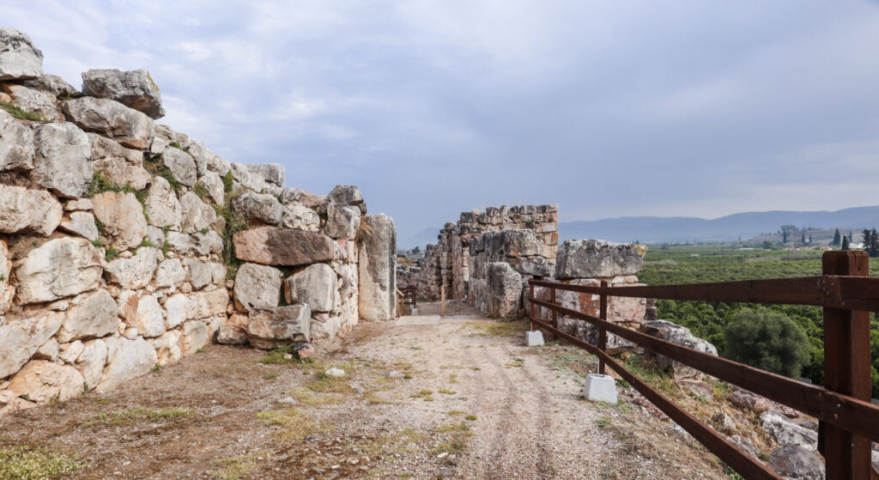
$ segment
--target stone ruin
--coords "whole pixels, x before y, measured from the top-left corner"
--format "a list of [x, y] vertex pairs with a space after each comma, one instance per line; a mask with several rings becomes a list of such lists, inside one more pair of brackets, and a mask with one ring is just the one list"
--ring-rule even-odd
[[81, 92], [58, 77], [42, 73], [42, 54], [23, 32], [0, 27], [0, 347], [0, 415], [55, 400], [64, 400], [90, 390], [105, 391], [214, 342], [272, 348], [299, 342], [326, 342], [362, 321], [381, 321], [395, 318], [395, 225], [386, 215], [369, 215], [361, 192], [354, 186], [337, 186], [327, 196], [287, 187], [283, 165], [232, 163], [213, 153], [204, 143], [154, 121], [164, 115], [160, 91], [146, 71], [91, 70], [84, 73]]

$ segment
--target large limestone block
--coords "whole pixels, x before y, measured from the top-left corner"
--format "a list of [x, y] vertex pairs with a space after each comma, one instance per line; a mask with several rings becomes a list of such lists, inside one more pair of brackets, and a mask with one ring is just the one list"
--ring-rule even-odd
[[487, 270], [487, 291], [486, 306], [488, 315], [504, 318], [515, 317], [518, 313], [522, 291], [522, 278], [509, 264], [502, 262], [488, 263]]
[[96, 226], [94, 215], [90, 213], [78, 211], [72, 213], [58, 225], [58, 228], [63, 231], [81, 236], [91, 241], [99, 239], [99, 232]]
[[187, 279], [194, 289], [198, 290], [208, 285], [212, 282], [212, 270], [210, 262], [203, 261], [192, 258], [186, 258], [185, 263], [189, 273]]
[[537, 277], [553, 277], [555, 270], [555, 262], [539, 256], [521, 258], [519, 264], [519, 272], [526, 275], [531, 275]]
[[182, 229], [184, 233], [195, 233], [211, 227], [217, 218], [215, 210], [211, 207], [205, 204], [194, 192], [190, 191], [183, 195], [180, 202], [182, 213]]
[[22, 368], [27, 362], [60, 328], [64, 320], [64, 313], [45, 310], [37, 312], [30, 312], [26, 315], [6, 318], [5, 324], [0, 324], [0, 374], [0, 379], [7, 377]]
[[568, 240], [563, 243], [558, 252], [556, 270], [556, 277], [560, 279], [567, 279], [609, 277], [635, 274], [640, 271], [647, 248], [643, 245], [614, 243], [600, 240]]
[[146, 338], [151, 338], [161, 336], [165, 331], [165, 325], [164, 312], [154, 295], [144, 295], [139, 298], [136, 311], [133, 318], [129, 322], [131, 326], [137, 328], [139, 334]]
[[84, 295], [75, 299], [57, 336], [58, 341], [65, 343], [84, 339], [101, 337], [113, 334], [117, 331], [120, 322], [118, 316], [118, 308], [115, 300], [108, 291], [102, 289], [90, 294]]
[[364, 216], [362, 220], [360, 250], [359, 254], [360, 272], [359, 279], [360, 291], [359, 304], [360, 318], [369, 321], [388, 321], [396, 318], [396, 232], [393, 219], [383, 214]]
[[83, 238], [64, 237], [51, 240], [41, 246], [30, 251], [16, 272], [19, 283], [18, 292], [20, 304], [26, 304], [47, 302], [75, 295], [98, 287], [102, 271], [100, 252], [92, 246], [90, 242]]
[[100, 98], [106, 98], [114, 100], [143, 113], [154, 119], [162, 118], [165, 114], [160, 91], [147, 70], [123, 71], [116, 69], [96, 69], [82, 73], [83, 83], [83, 93]]
[[117, 142], [94, 133], [88, 133], [91, 149], [91, 157], [95, 171], [101, 172], [106, 178], [119, 187], [129, 186], [135, 190], [143, 190], [152, 180], [150, 174], [143, 166], [143, 153], [138, 150], [126, 148]]
[[240, 267], [236, 274], [234, 288], [234, 296], [238, 309], [249, 312], [256, 309], [268, 309], [278, 306], [280, 300], [281, 282], [281, 272], [274, 268], [267, 266], [251, 263], [246, 263]]
[[283, 166], [276, 164], [269, 164], [257, 165], [237, 163], [231, 163], [231, 169], [234, 180], [243, 186], [257, 193], [271, 193], [276, 196], [280, 194], [284, 186], [283, 183], [285, 179], [285, 170]]
[[308, 305], [299, 304], [262, 310], [255, 310], [249, 313], [248, 330], [248, 340], [251, 345], [257, 348], [272, 349], [298, 342], [310, 340], [310, 328], [311, 312]]
[[56, 97], [38, 90], [15, 84], [4, 84], [1, 89], [11, 98], [13, 104], [28, 112], [35, 114], [44, 120], [54, 122], [64, 122], [65, 118], [56, 102]]
[[329, 237], [320, 233], [270, 227], [260, 227], [242, 231], [235, 234], [233, 238], [236, 257], [242, 260], [266, 265], [289, 266], [306, 265], [333, 260], [335, 249], [334, 241]]
[[205, 171], [201, 176], [196, 183], [202, 185], [207, 189], [210, 199], [215, 203], [219, 205], [223, 205], [225, 198], [225, 193], [223, 181], [219, 174], [211, 171]]
[[8, 27], [0, 27], [0, 81], [32, 79], [42, 75], [42, 65], [43, 53], [33, 45], [30, 38], [24, 32]]
[[247, 167], [251, 174], [259, 177], [267, 183], [281, 188], [285, 187], [285, 175], [286, 171], [284, 166], [276, 163], [268, 163], [264, 164], [248, 164]]
[[63, 102], [63, 109], [68, 118], [83, 130], [101, 133], [117, 141], [126, 147], [143, 150], [149, 146], [155, 134], [155, 125], [153, 120], [146, 115], [113, 100], [90, 97], [84, 97]]
[[217, 342], [221, 344], [230, 345], [239, 345], [247, 343], [247, 329], [249, 321], [249, 316], [240, 314], [232, 314], [227, 321], [219, 326], [217, 336]]
[[37, 184], [51, 190], [60, 196], [67, 198], [79, 198], [86, 192], [93, 178], [93, 167], [90, 161], [91, 148], [87, 135], [73, 123], [56, 123], [42, 124], [35, 127], [34, 136], [35, 149], [34, 168], [30, 174], [31, 179]]
[[183, 268], [179, 259], [174, 258], [162, 261], [157, 269], [155, 283], [156, 288], [160, 288], [177, 287], [186, 280], [186, 272]]
[[0, 171], [16, 170], [27, 171], [33, 169], [35, 153], [33, 139], [33, 130], [19, 122], [4, 110], [0, 108]]
[[91, 390], [95, 388], [100, 381], [107, 358], [108, 352], [106, 342], [101, 339], [97, 339], [85, 343], [83, 350], [76, 361], [76, 367], [82, 375], [84, 380], [84, 389]]
[[181, 347], [181, 341], [182, 333], [179, 329], [166, 332], [159, 338], [148, 340], [156, 351], [157, 355], [157, 364], [163, 366], [169, 363], [178, 361], [182, 358], [183, 354]]
[[36, 78], [24, 81], [25, 86], [48, 93], [55, 97], [68, 96], [74, 96], [79, 93], [77, 89], [69, 84], [60, 77], [55, 75], [48, 74], [44, 74]]
[[199, 176], [205, 175], [208, 171], [216, 173], [220, 176], [226, 175], [231, 169], [231, 163], [218, 156], [205, 146], [204, 142], [197, 140], [192, 140], [188, 148], [189, 153], [194, 157], [199, 171]]
[[248, 222], [257, 222], [272, 225], [276, 225], [281, 222], [283, 213], [282, 206], [275, 196], [267, 194], [259, 194], [252, 192], [245, 192], [232, 199], [231, 204], [233, 210], [237, 217]]
[[280, 201], [286, 206], [300, 205], [309, 208], [317, 208], [325, 204], [330, 202], [329, 197], [325, 195], [317, 195], [298, 188], [287, 188], [282, 190], [279, 196]]
[[164, 304], [165, 311], [166, 329], [172, 329], [186, 321], [191, 319], [195, 316], [198, 305], [196, 300], [188, 297], [181, 293], [171, 296]]
[[357, 207], [349, 206], [343, 206], [339, 207], [332, 204], [327, 206], [327, 213], [326, 234], [333, 238], [354, 239], [360, 227], [361, 219], [361, 212]]
[[157, 227], [166, 227], [176, 230], [180, 230], [182, 223], [182, 208], [176, 194], [167, 180], [161, 177], [156, 177], [151, 187], [146, 201], [145, 210], [150, 220], [150, 224]]
[[48, 236], [57, 228], [62, 219], [63, 209], [59, 201], [49, 192], [8, 185], [0, 185], [0, 233], [21, 233]]
[[197, 180], [197, 169], [195, 161], [190, 154], [182, 150], [175, 148], [170, 148], [165, 150], [162, 156], [162, 162], [171, 172], [176, 180], [188, 187], [193, 187]]
[[293, 205], [291, 206], [285, 206], [282, 215], [282, 226], [286, 228], [309, 231], [319, 231], [320, 218], [317, 212], [308, 207], [300, 205]]
[[212, 230], [205, 233], [194, 233], [190, 238], [192, 248], [197, 254], [201, 255], [218, 254], [222, 252], [223, 248], [223, 238], [216, 232]]
[[504, 252], [506, 256], [515, 257], [523, 257], [541, 255], [543, 252], [543, 243], [532, 230], [504, 230], [502, 234]]
[[12, 263], [10, 258], [7, 244], [5, 240], [0, 239], [0, 315], [4, 315], [8, 310], [11, 305], [15, 290], [15, 288], [9, 284], [10, 276], [12, 269]]
[[361, 192], [358, 187], [354, 186], [337, 185], [330, 193], [328, 196], [331, 203], [340, 206], [353, 206], [358, 208], [363, 216], [367, 214], [367, 207]]
[[14, 393], [16, 397], [25, 396], [36, 403], [46, 403], [50, 401], [64, 401], [79, 395], [83, 392], [84, 378], [76, 368], [65, 365], [60, 365], [44, 360], [35, 360], [28, 363], [20, 372], [10, 379], [8, 389]]
[[152, 247], [143, 247], [137, 250], [137, 254], [129, 258], [121, 258], [115, 259], [106, 265], [105, 272], [110, 283], [119, 285], [123, 288], [128, 289], [136, 289], [145, 288], [150, 282], [156, 269], [158, 263], [159, 253], [157, 249]]
[[109, 391], [126, 381], [148, 373], [157, 364], [157, 357], [156, 350], [146, 341], [139, 337], [134, 340], [123, 338], [117, 340], [118, 346], [111, 349], [108, 355], [109, 362], [103, 373], [101, 381], [95, 390], [101, 393]]
[[[713, 355], [717, 356], [717, 348], [706, 340], [695, 337], [686, 327], [662, 320], [656, 320], [644, 324], [641, 329], [647, 334], [675, 344]], [[697, 377], [701, 375], [700, 371], [694, 368], [660, 355], [656, 355], [657, 366], [670, 371], [674, 379]]]
[[147, 223], [142, 206], [133, 193], [115, 192], [104, 192], [96, 195], [92, 198], [95, 216], [104, 226], [104, 235], [109, 237], [111, 246], [120, 251], [138, 247], [148, 232]]
[[192, 354], [206, 346], [210, 343], [211, 335], [210, 328], [202, 321], [194, 320], [184, 323], [182, 330], [182, 344], [181, 348], [184, 355]]
[[193, 294], [197, 304], [194, 319], [202, 319], [221, 315], [225, 315], [230, 299], [226, 289], [215, 289], [217, 290], [198, 292]]
[[314, 264], [293, 274], [286, 280], [285, 289], [286, 300], [290, 304], [304, 303], [309, 305], [312, 312], [331, 312], [338, 309], [338, 292], [336, 272], [329, 266], [325, 264]]

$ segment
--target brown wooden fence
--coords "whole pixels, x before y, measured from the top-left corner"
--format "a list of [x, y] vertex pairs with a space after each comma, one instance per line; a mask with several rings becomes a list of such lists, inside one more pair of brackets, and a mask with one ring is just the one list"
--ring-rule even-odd
[[[747, 479], [782, 479], [760, 461], [743, 452], [723, 436], [674, 404], [671, 400], [635, 376], [606, 352], [606, 333], [610, 332], [635, 344], [814, 417], [819, 420], [819, 449], [826, 459], [826, 480], [871, 480], [871, 441], [879, 441], [879, 407], [870, 403], [870, 311], [879, 311], [879, 278], [869, 278], [869, 259], [864, 252], [834, 251], [824, 253], [822, 260], [822, 276], [813, 277], [664, 286], [629, 286], [611, 287], [605, 281], [599, 286], [581, 286], [531, 280], [529, 297], [532, 328], [539, 327], [598, 356], [600, 373], [604, 374], [607, 365], [672, 419], [733, 469]], [[825, 387], [812, 385], [674, 344], [607, 321], [607, 303], [610, 296], [680, 300], [812, 305], [823, 307], [824, 323]], [[556, 304], [557, 290], [586, 293], [600, 296], [599, 318]], [[597, 347], [558, 329], [558, 314], [587, 322], [598, 327], [599, 335]], [[535, 317], [537, 305], [552, 311], [550, 320]], [[535, 287], [549, 289], [550, 301], [535, 298]]]

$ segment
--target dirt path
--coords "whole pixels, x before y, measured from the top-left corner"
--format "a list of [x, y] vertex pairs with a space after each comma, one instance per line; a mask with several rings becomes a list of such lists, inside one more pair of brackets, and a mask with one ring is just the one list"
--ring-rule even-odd
[[[0, 420], [0, 447], [24, 445], [55, 453], [77, 455], [86, 465], [71, 478], [169, 479], [182, 478], [251, 479], [332, 478], [605, 479], [726, 478], [714, 459], [689, 438], [630, 402], [613, 407], [578, 400], [581, 376], [595, 362], [579, 350], [558, 345], [529, 349], [521, 345], [524, 323], [498, 324], [489, 319], [471, 318], [421, 319], [422, 327], [387, 324], [361, 325], [332, 352], [320, 352], [315, 364], [284, 363], [283, 354], [267, 358], [281, 364], [259, 364], [266, 354], [249, 349], [214, 346], [102, 396], [91, 394], [61, 405], [17, 413]], [[321, 375], [331, 365], [344, 369], [348, 375], [338, 379]]]

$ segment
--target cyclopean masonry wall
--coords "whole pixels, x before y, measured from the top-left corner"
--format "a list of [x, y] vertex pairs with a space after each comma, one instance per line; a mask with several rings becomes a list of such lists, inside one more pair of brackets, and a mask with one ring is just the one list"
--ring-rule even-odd
[[[529, 230], [543, 243], [543, 249], [539, 254], [547, 259], [555, 259], [558, 240], [558, 205], [539, 205], [541, 206], [489, 207], [484, 212], [474, 211], [462, 213], [457, 223], [447, 223], [438, 236], [438, 244], [429, 244], [417, 270], [409, 269], [417, 278], [418, 296], [430, 300], [439, 300], [441, 292], [441, 286], [445, 287], [447, 299], [465, 300], [468, 296], [472, 272], [471, 267], [471, 241], [488, 232], [499, 232], [505, 230]], [[409, 275], [409, 284], [414, 283], [413, 275]]]
[[146, 71], [92, 70], [83, 74], [83, 94], [56, 76], [41, 74], [42, 54], [22, 32], [0, 27], [0, 185], [0, 414], [78, 395], [87, 390], [104, 391], [215, 342], [271, 348], [301, 341], [328, 341], [365, 319], [376, 321], [394, 319], [394, 221], [383, 215], [367, 215], [366, 203], [357, 187], [338, 186], [326, 196], [286, 187], [283, 166], [231, 163], [216, 155], [201, 142], [154, 122], [164, 114], [159, 91]]

